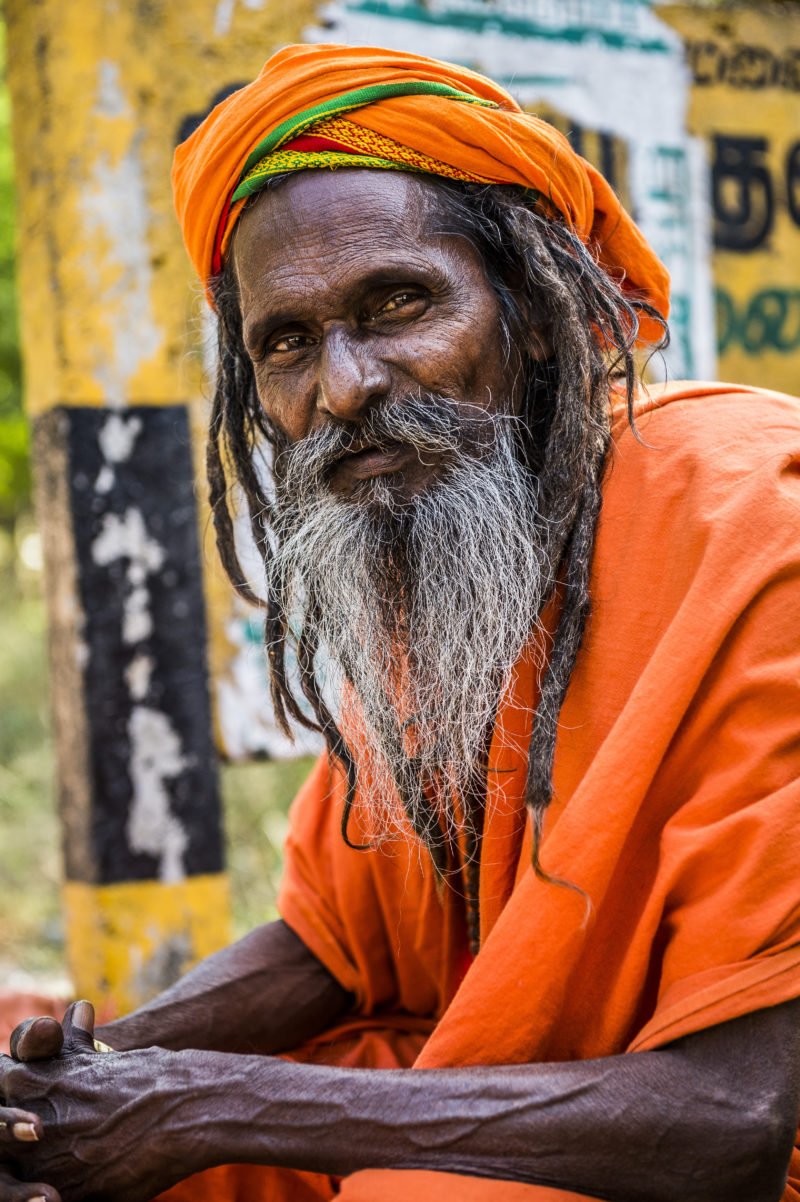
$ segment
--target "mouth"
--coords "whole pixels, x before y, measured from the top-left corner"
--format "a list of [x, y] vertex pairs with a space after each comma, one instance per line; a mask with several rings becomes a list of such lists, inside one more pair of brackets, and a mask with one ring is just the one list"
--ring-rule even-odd
[[347, 479], [353, 481], [363, 480], [400, 471], [414, 456], [413, 449], [406, 444], [397, 442], [380, 445], [368, 445], [343, 455], [333, 467], [333, 478], [338, 481]]

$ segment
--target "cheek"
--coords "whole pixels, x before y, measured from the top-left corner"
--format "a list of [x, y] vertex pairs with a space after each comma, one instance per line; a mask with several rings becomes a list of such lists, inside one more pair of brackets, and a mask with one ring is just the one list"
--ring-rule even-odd
[[445, 382], [451, 384], [461, 378], [460, 368], [463, 363], [465, 350], [463, 333], [451, 323], [441, 322], [423, 329], [407, 331], [400, 344], [394, 342], [385, 344], [386, 359], [391, 360], [417, 382], [432, 390]]
[[262, 408], [273, 425], [287, 436], [293, 442], [305, 436], [308, 431], [309, 417], [306, 406], [303, 401], [303, 389], [297, 385], [265, 371], [262, 365], [255, 364], [254, 369], [257, 395]]
[[467, 393], [478, 402], [488, 385], [495, 389], [503, 372], [501, 339], [496, 308], [480, 308], [476, 306], [465, 313], [463, 309], [457, 318], [448, 318], [417, 331], [408, 331], [399, 354], [387, 350], [398, 366], [417, 383], [432, 391], [455, 395]]

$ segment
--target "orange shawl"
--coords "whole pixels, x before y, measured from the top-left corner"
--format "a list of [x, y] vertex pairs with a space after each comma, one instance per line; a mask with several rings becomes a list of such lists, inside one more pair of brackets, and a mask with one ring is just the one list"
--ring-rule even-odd
[[[467, 68], [408, 53], [364, 47], [294, 45], [285, 48], [268, 60], [257, 79], [223, 101], [176, 151], [173, 172], [175, 203], [189, 255], [201, 280], [208, 285], [245, 201], [232, 201], [238, 185], [252, 166], [251, 155], [267, 136], [285, 126], [284, 141], [309, 126], [292, 130], [290, 119], [311, 109], [324, 116], [342, 96], [355, 90], [405, 88], [417, 82], [439, 88], [442, 95], [394, 95], [347, 111], [345, 119], [361, 143], [380, 145], [383, 158], [392, 154], [383, 139], [414, 153], [396, 159], [405, 170], [423, 170], [535, 190], [547, 212], [556, 211], [592, 249], [608, 272], [631, 296], [648, 301], [666, 318], [668, 311], [668, 273], [603, 177], [550, 125], [524, 112], [500, 86]], [[640, 335], [644, 340], [660, 338], [660, 325], [643, 316]], [[303, 166], [325, 165], [308, 159]], [[461, 99], [446, 94], [449, 89], [462, 95]], [[368, 166], [379, 160], [366, 158]]]
[[[501, 711], [491, 757], [480, 885], [482, 948], [461, 981], [458, 961], [463, 948], [460, 908], [452, 895], [442, 900], [418, 851], [399, 842], [378, 853], [346, 848], [339, 830], [343, 787], [322, 760], [294, 805], [280, 909], [286, 921], [358, 1001], [359, 1014], [404, 1026], [428, 1018], [432, 1030], [416, 1062], [419, 1067], [559, 1061], [654, 1049], [693, 1032], [800, 995], [800, 640], [798, 636], [800, 472], [800, 409], [791, 398], [728, 385], [675, 385], [639, 402], [639, 443], [618, 414], [593, 567], [594, 615], [562, 710], [555, 766], [555, 799], [547, 819], [541, 857], [547, 870], [580, 886], [593, 902], [588, 918], [576, 893], [538, 881], [530, 868], [530, 832], [522, 802], [526, 759], [513, 745], [525, 745], [537, 689], [529, 659], [520, 664]], [[800, 1160], [796, 1157], [785, 1199], [800, 1200]], [[501, 1185], [484, 1182], [480, 1198], [505, 1197]]]

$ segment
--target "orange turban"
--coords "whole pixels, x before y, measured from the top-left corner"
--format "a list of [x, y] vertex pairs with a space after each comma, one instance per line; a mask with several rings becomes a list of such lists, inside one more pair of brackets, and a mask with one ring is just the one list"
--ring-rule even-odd
[[[417, 55], [384, 49], [330, 45], [293, 45], [270, 57], [256, 80], [221, 102], [175, 153], [173, 179], [176, 207], [190, 258], [206, 287], [220, 268], [222, 254], [247, 196], [258, 190], [272, 173], [311, 167], [356, 166], [419, 171], [461, 179], [520, 186], [536, 192], [545, 211], [556, 211], [596, 254], [601, 264], [629, 295], [646, 301], [667, 318], [669, 274], [603, 177], [549, 124], [528, 114], [496, 83], [466, 68]], [[658, 324], [643, 316], [640, 335], [646, 339], [660, 336]]]

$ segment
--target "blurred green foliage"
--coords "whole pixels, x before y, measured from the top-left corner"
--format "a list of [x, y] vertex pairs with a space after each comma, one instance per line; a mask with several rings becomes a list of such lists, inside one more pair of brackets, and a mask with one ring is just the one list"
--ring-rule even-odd
[[31, 483], [30, 479], [28, 427], [22, 411], [21, 369], [14, 271], [15, 253], [15, 202], [10, 124], [10, 102], [6, 79], [5, 28], [0, 21], [0, 524], [9, 526], [20, 511], [30, 505]]
[[53, 754], [50, 735], [46, 675], [45, 611], [38, 580], [18, 576], [10, 568], [0, 569], [0, 695], [3, 699], [0, 726], [0, 917], [0, 986], [12, 981], [14, 970], [57, 978], [63, 971], [63, 932], [59, 901], [59, 831], [52, 801]]

